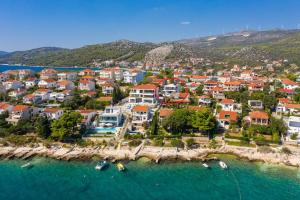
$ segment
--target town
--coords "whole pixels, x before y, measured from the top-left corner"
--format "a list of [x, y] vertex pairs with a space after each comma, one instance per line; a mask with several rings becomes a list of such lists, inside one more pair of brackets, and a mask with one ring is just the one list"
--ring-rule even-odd
[[41, 72], [36, 72], [30, 69], [12, 70], [5, 71], [0, 74], [1, 86], [1, 93], [0, 116], [1, 126], [0, 133], [3, 143], [17, 143], [21, 140], [30, 141], [37, 137], [54, 141], [83, 144], [92, 143], [109, 143], [113, 140], [122, 145], [139, 146], [145, 141], [154, 146], [169, 146], [179, 148], [216, 147], [222, 144], [251, 147], [269, 145], [297, 145], [300, 140], [300, 119], [299, 114], [300, 106], [299, 79], [297, 74], [285, 73], [286, 77], [269, 77], [261, 73], [263, 68], [270, 70], [271, 65], [254, 67], [236, 65], [218, 71], [214, 73], [209, 69], [204, 71], [188, 66], [173, 65], [147, 66], [138, 65], [130, 68], [122, 68], [118, 66], [94, 69], [62, 71], [49, 68], [44, 68]]

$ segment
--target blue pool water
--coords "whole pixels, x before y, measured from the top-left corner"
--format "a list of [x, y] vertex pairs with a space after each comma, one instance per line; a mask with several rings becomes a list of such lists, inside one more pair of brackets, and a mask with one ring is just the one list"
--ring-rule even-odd
[[95, 127], [93, 130], [99, 133], [105, 133], [110, 132], [115, 133], [116, 132], [116, 128], [114, 127]]

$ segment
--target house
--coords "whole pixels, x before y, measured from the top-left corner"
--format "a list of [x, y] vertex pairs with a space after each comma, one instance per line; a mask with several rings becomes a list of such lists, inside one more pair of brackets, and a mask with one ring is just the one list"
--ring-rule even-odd
[[248, 106], [252, 109], [263, 109], [264, 108], [263, 103], [261, 100], [248, 100]]
[[8, 93], [8, 97], [9, 96], [12, 98], [18, 99], [19, 98], [26, 94], [27, 91], [24, 89], [15, 89], [17, 90], [13, 90]]
[[253, 71], [249, 70], [244, 70], [246, 71], [242, 71], [240, 75], [240, 79], [245, 80], [252, 80], [253, 76], [255, 75]]
[[57, 74], [58, 80], [58, 81], [62, 81], [66, 80], [71, 81], [76, 81], [78, 77], [76, 72], [62, 72]]
[[41, 80], [52, 79], [57, 79], [57, 76], [58, 72], [56, 70], [52, 69], [43, 69], [40, 74], [40, 78]]
[[190, 81], [193, 82], [203, 83], [209, 80], [209, 77], [207, 76], [193, 75], [190, 77]]
[[214, 88], [220, 85], [221, 84], [217, 81], [211, 80], [207, 80], [209, 81], [204, 82], [204, 86], [203, 90], [206, 94], [210, 94], [213, 88]]
[[30, 106], [24, 105], [16, 105], [12, 110], [12, 111], [8, 118], [6, 118], [6, 121], [9, 123], [13, 124], [17, 124], [19, 120], [23, 119], [26, 120], [30, 119], [32, 116], [32, 110]]
[[114, 72], [114, 76], [116, 81], [122, 81], [124, 76], [123, 75], [123, 71], [120, 67], [117, 67], [113, 68]]
[[125, 71], [123, 74], [124, 82], [125, 83], [137, 84], [143, 80], [144, 76], [144, 72], [140, 70], [136, 69], [132, 69], [132, 70]]
[[174, 111], [173, 109], [163, 108], [162, 107], [159, 111], [159, 121], [160, 123], [166, 118], [170, 116]]
[[79, 113], [83, 116], [82, 123], [83, 124], [88, 128], [91, 126], [96, 116], [97, 112], [94, 110], [78, 110]]
[[22, 70], [18, 70], [18, 74], [19, 80], [24, 80], [29, 77], [33, 77], [34, 75], [35, 74], [33, 70], [27, 69], [20, 69]]
[[79, 83], [79, 90], [86, 90], [88, 91], [95, 90], [95, 82], [93, 81], [84, 80], [80, 80]]
[[57, 84], [55, 80], [53, 79], [43, 79], [39, 81], [38, 86], [40, 88], [49, 88], [47, 89], [52, 88], [56, 88]]
[[173, 94], [181, 92], [180, 91], [180, 85], [178, 84], [170, 83], [172, 84], [168, 84], [163, 86], [163, 92], [162, 90], [163, 96], [168, 97], [169, 97]]
[[107, 126], [111, 125], [114, 126], [120, 126], [122, 122], [123, 119], [123, 115], [120, 107], [114, 106], [107, 106], [103, 112], [99, 115], [99, 122], [100, 126]]
[[0, 102], [0, 114], [3, 114], [5, 112], [11, 113], [13, 108], [13, 106], [5, 102]]
[[99, 77], [102, 78], [106, 78], [113, 79], [114, 81], [115, 77], [115, 73], [114, 69], [110, 68], [105, 68], [101, 70], [100, 69]]
[[300, 114], [300, 104], [286, 103], [287, 104], [279, 105], [277, 106], [276, 111], [276, 112], [280, 113], [296, 115]]
[[37, 81], [39, 80], [33, 77], [31, 77], [29, 78], [25, 81], [25, 87], [28, 88], [26, 89], [31, 88], [37, 85], [39, 81]]
[[129, 103], [132, 104], [140, 104], [155, 105], [158, 103], [159, 97], [158, 89], [159, 89], [156, 85], [152, 84], [143, 84], [135, 86], [131, 89], [131, 90], [129, 94]]
[[59, 119], [63, 114], [63, 110], [58, 108], [45, 108], [42, 113], [45, 116], [49, 119], [54, 120]]
[[140, 129], [142, 129], [144, 124], [149, 124], [150, 120], [150, 110], [149, 106], [145, 105], [137, 105], [133, 107], [132, 112], [132, 126], [133, 130]]
[[236, 123], [238, 119], [238, 113], [234, 111], [227, 111], [221, 110], [219, 114], [217, 116], [217, 120], [219, 124], [220, 127], [227, 129], [229, 129], [230, 124], [234, 122]]
[[106, 96], [111, 96], [113, 93], [114, 89], [114, 85], [112, 84], [104, 84], [102, 87], [102, 93]]
[[253, 92], [259, 91], [263, 91], [263, 86], [264, 85], [255, 83], [251, 83], [249, 84], [248, 85], [248, 91]]
[[91, 69], [85, 69], [79, 72], [80, 77], [81, 76], [95, 76], [95, 71]]
[[223, 85], [225, 91], [239, 91], [242, 87], [241, 82], [239, 81], [228, 81], [230, 82], [225, 82]]
[[1, 83], [4, 82], [9, 79], [9, 75], [6, 73], [4, 73], [0, 72], [0, 81]]
[[25, 95], [23, 98], [23, 103], [26, 104], [38, 104], [42, 102], [42, 97], [37, 95], [31, 94], [27, 94], [29, 95]]
[[249, 113], [250, 124], [261, 125], [268, 125], [269, 122], [269, 118], [268, 113], [261, 111], [254, 111]]
[[214, 98], [218, 100], [221, 100], [225, 98], [224, 89], [223, 87], [215, 87], [211, 89], [211, 93], [213, 97]]
[[210, 97], [206, 95], [203, 95], [199, 97], [198, 101], [199, 105], [208, 106], [212, 103], [211, 98]]
[[66, 80], [61, 80], [63, 81], [58, 81], [57, 84], [57, 90], [73, 90], [75, 89], [75, 85], [72, 81]]
[[50, 96], [50, 95], [52, 92], [51, 90], [43, 88], [41, 88], [37, 90], [34, 92], [34, 95], [39, 96], [41, 97], [42, 101], [46, 101], [49, 100]]
[[242, 113], [242, 105], [238, 103], [234, 103], [236, 102], [232, 99], [223, 99], [218, 105], [222, 106], [221, 107], [221, 110], [228, 111], [234, 111], [240, 113]]
[[172, 95], [170, 100], [169, 101], [165, 101], [164, 104], [174, 105], [178, 105], [183, 104], [185, 105], [190, 103], [190, 96], [189, 92], [179, 92], [181, 93], [176, 93], [173, 95]]
[[14, 90], [19, 89], [23, 87], [23, 83], [22, 82], [10, 79], [2, 83], [3, 87], [4, 85], [5, 90]]
[[296, 116], [291, 116], [284, 118], [284, 121], [288, 129], [287, 131], [288, 135], [294, 134], [298, 134], [298, 138], [300, 135], [300, 117]]
[[285, 79], [281, 80], [282, 85], [284, 89], [287, 89], [294, 90], [299, 87], [298, 83], [295, 82], [288, 79]]
[[105, 84], [113, 84], [114, 82], [114, 80], [112, 79], [107, 78], [103, 78], [97, 77], [96, 80], [96, 84], [99, 86], [101, 86]]

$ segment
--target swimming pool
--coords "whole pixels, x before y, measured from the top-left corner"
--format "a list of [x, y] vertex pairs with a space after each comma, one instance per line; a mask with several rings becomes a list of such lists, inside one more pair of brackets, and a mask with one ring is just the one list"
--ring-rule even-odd
[[109, 132], [114, 133], [118, 130], [114, 127], [96, 127], [93, 129], [91, 129], [99, 133], [108, 133]]

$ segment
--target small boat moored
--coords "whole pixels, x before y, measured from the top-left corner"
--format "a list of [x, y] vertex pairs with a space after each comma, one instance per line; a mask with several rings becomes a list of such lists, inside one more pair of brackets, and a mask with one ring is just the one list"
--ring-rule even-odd
[[108, 168], [108, 162], [104, 160], [103, 161], [99, 161], [95, 167], [96, 170], [102, 170], [106, 168], [107, 166]]
[[227, 169], [228, 167], [225, 162], [221, 161], [219, 161], [219, 164], [222, 169]]
[[21, 168], [32, 168], [34, 166], [29, 162], [21, 166]]
[[203, 163], [202, 166], [206, 168], [210, 168], [210, 167], [207, 163]]
[[125, 170], [125, 166], [121, 163], [119, 163], [116, 165], [119, 171], [124, 171]]

